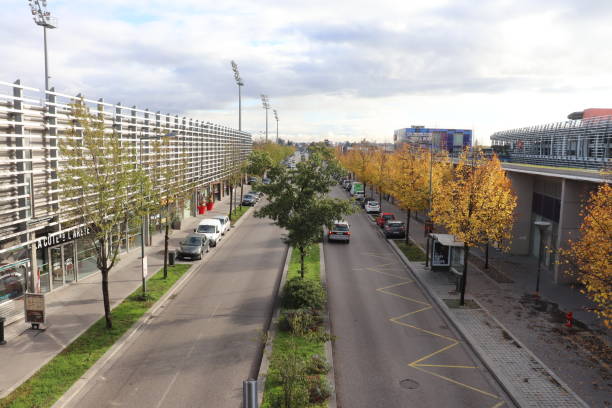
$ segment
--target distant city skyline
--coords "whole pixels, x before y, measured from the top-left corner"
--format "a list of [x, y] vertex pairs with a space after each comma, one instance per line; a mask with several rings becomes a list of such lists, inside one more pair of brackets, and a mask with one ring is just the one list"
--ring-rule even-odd
[[[48, 32], [50, 83], [57, 91], [146, 108], [193, 117], [238, 129], [238, 97], [230, 61], [237, 61], [243, 81], [243, 129], [257, 137], [266, 125], [259, 94], [270, 95], [271, 107], [279, 113], [279, 137], [295, 141], [356, 141], [364, 139], [391, 143], [394, 130], [420, 124], [426, 127], [473, 129], [475, 141], [488, 145], [491, 133], [500, 130], [565, 120], [569, 113], [589, 108], [610, 108], [612, 53], [610, 49], [612, 2], [601, 0], [488, 1], [476, 3], [465, 0], [415, 1], [403, 4], [396, 1], [309, 2], [235, 1], [219, 2], [179, 0], [170, 3], [157, 0], [108, 0], [104, 2], [48, 0], [48, 8], [58, 20], [58, 28]], [[0, 81], [20, 79], [27, 86], [44, 87], [42, 28], [34, 24], [26, 0], [3, 0], [0, 4]]]

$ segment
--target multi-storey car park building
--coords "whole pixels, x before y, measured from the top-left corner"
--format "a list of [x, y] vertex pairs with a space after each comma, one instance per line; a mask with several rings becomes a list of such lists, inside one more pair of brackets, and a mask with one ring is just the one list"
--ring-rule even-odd
[[[53, 91], [42, 91], [16, 83], [0, 82], [0, 318], [22, 312], [20, 301], [25, 290], [48, 292], [96, 272], [95, 252], [87, 240], [87, 225], [71, 225], [63, 218], [61, 209], [63, 204], [58, 174], [64, 160], [59, 151], [58, 142], [67, 135], [74, 123], [69, 104], [80, 98]], [[210, 194], [220, 198], [226, 185], [224, 181], [231, 171], [235, 170], [251, 151], [252, 142], [250, 134], [200, 120], [152, 112], [97, 100], [83, 99], [93, 113], [103, 114], [105, 131], [117, 133], [123, 145], [135, 147], [139, 153], [133, 157], [134, 163], [151, 171], [154, 154], [153, 143], [161, 135], [166, 135], [170, 147], [163, 150], [162, 162], [171, 163], [179, 159], [185, 162], [184, 189], [193, 193], [190, 198], [180, 204], [181, 217], [195, 215], [196, 205]], [[112, 238], [120, 241], [121, 251], [127, 251], [141, 245], [140, 225], [123, 225]], [[150, 214], [145, 231], [145, 243], [150, 241], [150, 234], [161, 232], [162, 217], [158, 214]]]
[[492, 146], [502, 159], [515, 162], [566, 167], [575, 167], [591, 169], [600, 169], [611, 164], [612, 156], [612, 109], [587, 109], [587, 110], [570, 114], [567, 121], [534, 126], [496, 132], [491, 136]]

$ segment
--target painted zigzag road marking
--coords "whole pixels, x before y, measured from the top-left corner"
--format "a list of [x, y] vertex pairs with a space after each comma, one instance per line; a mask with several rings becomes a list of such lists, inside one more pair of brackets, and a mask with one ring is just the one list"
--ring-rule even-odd
[[[449, 377], [431, 371], [426, 368], [478, 369], [474, 366], [450, 364], [429, 364], [425, 362], [435, 356], [441, 355], [447, 351], [459, 345], [460, 341], [454, 338], [429, 330], [408, 323], [402, 320], [419, 313], [424, 312], [434, 308], [431, 304], [427, 302], [402, 295], [389, 290], [416, 283], [415, 281], [405, 276], [401, 276], [390, 272], [388, 268], [392, 267], [397, 264], [391, 263], [382, 263], [372, 267], [358, 268], [354, 268], [354, 270], [368, 271], [401, 280], [401, 282], [375, 289], [377, 292], [396, 297], [418, 305], [419, 309], [394, 317], [387, 319], [392, 323], [418, 331], [444, 340], [450, 342], [447, 345], [414, 361], [406, 364], [410, 367], [438, 378], [461, 387], [478, 393], [494, 399], [495, 403], [489, 408], [498, 408], [503, 406], [506, 402], [500, 400], [499, 396]], [[388, 259], [387, 257], [374, 253], [364, 253], [366, 255], [382, 259]]]

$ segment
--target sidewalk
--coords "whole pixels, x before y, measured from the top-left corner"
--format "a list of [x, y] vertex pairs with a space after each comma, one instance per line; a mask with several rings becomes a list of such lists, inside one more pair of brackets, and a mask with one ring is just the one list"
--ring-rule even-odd
[[[2, 367], [0, 378], [0, 398], [4, 397], [26, 380], [99, 319], [103, 316], [103, 308], [101, 288], [101, 274], [95, 273], [84, 279], [47, 294], [45, 298], [47, 319], [46, 330], [42, 331], [31, 330], [21, 319], [4, 328], [7, 344], [0, 346], [0, 360]], [[141, 273], [140, 248], [135, 248], [121, 255], [120, 260], [109, 274], [109, 290], [111, 298], [111, 307], [115, 306], [140, 286], [142, 282]], [[171, 231], [169, 249], [176, 248], [180, 240], [194, 229], [201, 219], [216, 215], [227, 215], [229, 211], [229, 196], [225, 196], [221, 201], [217, 201], [213, 210], [201, 216], [184, 218], [181, 231]], [[150, 276], [163, 266], [164, 234], [155, 234], [152, 239], [152, 245], [145, 248]]]
[[[609, 332], [602, 331], [594, 316], [583, 308], [591, 304], [579, 291], [566, 284], [555, 284], [550, 273], [542, 269], [539, 300], [533, 297], [537, 267], [537, 260], [527, 256], [502, 255], [490, 249], [490, 264], [504, 275], [493, 278], [471, 263], [468, 276], [467, 298], [475, 299], [480, 309], [460, 309], [447, 307], [443, 300], [459, 298], [455, 290], [455, 277], [450, 273], [432, 272], [421, 263], [410, 262], [409, 266], [425, 288], [437, 301], [502, 383], [516, 395], [521, 406], [546, 407], [566, 407], [581, 406], [580, 398], [594, 407], [612, 406], [609, 363], [610, 341]], [[410, 219], [410, 233], [412, 240], [425, 249], [426, 244], [421, 221]], [[564, 327], [564, 314], [568, 311], [573, 311], [575, 316], [585, 324], [571, 330]], [[383, 211], [394, 212], [397, 217], [405, 221], [406, 213], [384, 199]], [[475, 250], [475, 256], [485, 258], [481, 250]], [[484, 265], [483, 260], [477, 258], [474, 263]]]

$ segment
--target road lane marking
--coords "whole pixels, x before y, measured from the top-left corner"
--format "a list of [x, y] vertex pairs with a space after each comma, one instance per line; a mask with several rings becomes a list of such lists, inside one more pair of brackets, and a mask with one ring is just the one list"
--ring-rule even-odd
[[[435, 351], [423, 356], [412, 362], [407, 364], [410, 367], [461, 387], [478, 393], [497, 400], [491, 408], [498, 408], [504, 405], [506, 401], [499, 401], [501, 397], [476, 387], [469, 385], [457, 380], [426, 369], [427, 368], [475, 369], [479, 367], [466, 365], [452, 364], [433, 364], [424, 362], [459, 345], [460, 341], [454, 338], [426, 329], [407, 323], [401, 320], [419, 313], [432, 309], [432, 305], [425, 301], [416, 299], [391, 291], [393, 289], [416, 283], [415, 281], [405, 276], [401, 276], [393, 273], [389, 269], [395, 267], [394, 263], [385, 262], [374, 266], [354, 268], [352, 270], [371, 272], [401, 280], [401, 282], [385, 286], [375, 289], [377, 292], [392, 296], [397, 297], [415, 304], [422, 306], [416, 310], [397, 316], [387, 319], [391, 322], [401, 326], [413, 329], [418, 331], [444, 340], [450, 343]], [[387, 260], [389, 258], [375, 253], [367, 252], [363, 254], [370, 256]]]

